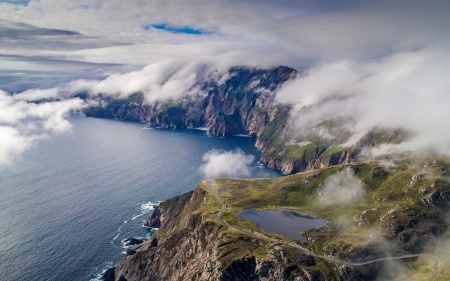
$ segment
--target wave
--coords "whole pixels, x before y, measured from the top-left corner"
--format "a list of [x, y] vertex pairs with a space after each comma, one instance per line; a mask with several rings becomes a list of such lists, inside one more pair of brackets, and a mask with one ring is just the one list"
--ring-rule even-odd
[[140, 204], [140, 209], [142, 214], [145, 214], [150, 212], [153, 211], [155, 206], [160, 205], [158, 204], [162, 202], [160, 201], [158, 201], [158, 203], [149, 202]]
[[153, 211], [155, 206], [159, 205], [162, 201], [158, 201], [158, 203], [149, 202], [145, 203], [141, 203], [140, 206], [141, 213], [136, 215], [137, 214], [132, 214], [134, 215], [130, 218], [132, 219], [125, 220], [121, 226], [117, 229], [117, 235], [112, 239], [111, 244], [115, 245], [114, 244], [114, 241], [119, 238], [119, 237], [122, 233], [121, 228], [131, 220], [132, 221], [133, 221], [137, 218], [138, 218], [152, 211]]
[[138, 215], [134, 215], [131, 219], [132, 220], [134, 220], [139, 217], [144, 215], [144, 213], [142, 213]]
[[113, 238], [111, 243], [113, 243], [113, 241], [117, 239], [120, 235], [121, 233], [121, 229], [123, 225], [122, 225], [117, 229], [118, 233], [114, 238]]

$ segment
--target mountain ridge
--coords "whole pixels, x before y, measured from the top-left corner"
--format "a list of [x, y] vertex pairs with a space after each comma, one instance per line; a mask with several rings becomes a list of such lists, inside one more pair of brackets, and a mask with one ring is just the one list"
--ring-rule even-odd
[[[180, 129], [205, 128], [209, 135], [225, 137], [243, 134], [255, 139], [255, 146], [263, 152], [260, 163], [288, 174], [340, 164], [345, 164], [358, 160], [365, 148], [376, 147], [382, 144], [399, 143], [410, 136], [400, 128], [374, 128], [361, 137], [351, 146], [344, 146], [351, 136], [351, 132], [340, 128], [339, 120], [326, 120], [302, 133], [292, 128], [292, 105], [279, 103], [276, 99], [276, 92], [286, 84], [300, 75], [296, 70], [283, 66], [270, 69], [263, 69], [243, 67], [233, 67], [224, 73], [201, 77], [195, 86], [195, 93], [178, 99], [161, 102], [146, 103], [144, 93], [136, 93], [121, 99], [98, 97], [102, 105], [89, 108], [86, 112], [87, 116], [93, 117], [146, 122], [148, 127], [159, 127], [169, 129]], [[324, 137], [323, 130], [327, 132]]]

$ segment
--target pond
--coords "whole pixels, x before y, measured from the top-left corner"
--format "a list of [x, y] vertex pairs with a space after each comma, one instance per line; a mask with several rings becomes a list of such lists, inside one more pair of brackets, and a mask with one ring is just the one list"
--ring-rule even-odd
[[250, 220], [258, 224], [258, 228], [265, 230], [267, 232], [280, 234], [289, 238], [303, 241], [307, 241], [305, 237], [302, 235], [302, 231], [310, 229], [316, 229], [326, 225], [328, 221], [309, 214], [304, 213], [296, 210], [285, 209], [275, 210], [264, 210], [262, 211], [250, 209], [244, 209], [242, 212], [236, 215], [237, 218]]

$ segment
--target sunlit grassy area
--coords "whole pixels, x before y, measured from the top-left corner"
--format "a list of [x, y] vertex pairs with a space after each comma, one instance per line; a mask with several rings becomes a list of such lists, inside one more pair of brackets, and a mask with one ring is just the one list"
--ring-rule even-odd
[[[438, 159], [415, 160], [407, 158], [392, 161], [389, 168], [379, 160], [368, 163], [356, 163], [343, 166], [336, 166], [274, 179], [214, 179], [216, 187], [232, 211], [223, 212], [221, 218], [229, 223], [237, 226], [277, 237], [282, 236], [274, 234], [269, 234], [258, 228], [256, 223], [234, 217], [245, 208], [261, 210], [286, 208], [297, 209], [330, 220], [327, 225], [318, 230], [309, 230], [302, 233], [312, 241], [307, 247], [318, 253], [329, 254], [343, 258], [363, 259], [367, 256], [384, 256], [388, 254], [427, 252], [431, 254], [435, 253], [442, 259], [439, 280], [450, 280], [449, 270], [450, 266], [450, 251], [444, 251], [437, 244], [449, 227], [446, 213], [450, 210], [448, 202], [440, 201], [439, 194], [450, 194], [450, 184], [446, 179], [450, 172], [448, 160]], [[322, 193], [329, 183], [329, 177], [338, 173], [344, 173], [348, 167], [352, 169], [352, 176], [358, 180], [364, 192], [346, 201], [338, 200], [339, 192], [324, 201]], [[404, 262], [405, 270], [402, 276], [408, 280], [428, 280], [433, 273], [432, 260], [420, 258], [414, 261], [410, 260]]]

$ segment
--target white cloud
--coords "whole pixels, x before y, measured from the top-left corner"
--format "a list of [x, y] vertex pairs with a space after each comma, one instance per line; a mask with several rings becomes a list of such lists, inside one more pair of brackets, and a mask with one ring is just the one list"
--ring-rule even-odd
[[[81, 1], [31, 0], [27, 6], [22, 6], [0, 3], [0, 30], [5, 30], [0, 43], [0, 54], [22, 56], [21, 60], [27, 61], [27, 58], [58, 59], [69, 62], [77, 61], [101, 63], [114, 63], [130, 65], [146, 65], [169, 59], [197, 60], [206, 58], [224, 61], [231, 61], [235, 64], [277, 65], [282, 64], [300, 69], [317, 60], [330, 61], [340, 58], [364, 59], [369, 58], [379, 58], [393, 52], [426, 46], [430, 43], [449, 36], [448, 23], [448, 1], [434, 1], [432, 5], [419, 1], [409, 1], [407, 6], [403, 1], [342, 1], [338, 6], [332, 0], [310, 1], [232, 1], [221, 0], [212, 2], [200, 0], [151, 1], [133, 0], [125, 2], [116, 0], [102, 1]], [[143, 26], [164, 23], [180, 27], [184, 26], [211, 31], [209, 35], [176, 34]], [[65, 66], [54, 65], [58, 70]], [[50, 64], [38, 64], [40, 68]]]
[[86, 92], [93, 96], [101, 94], [123, 98], [135, 93], [143, 93], [147, 104], [156, 101], [172, 100], [198, 93], [198, 89], [195, 87], [199, 79], [202, 79], [218, 68], [214, 65], [205, 63], [192, 61], [190, 62], [170, 60], [165, 61], [149, 65], [141, 70], [122, 74], [114, 74], [103, 80], [98, 81], [90, 80], [77, 80], [71, 82], [61, 90], [69, 94], [81, 92]]
[[433, 148], [443, 153], [450, 153], [450, 134], [447, 129], [450, 125], [450, 96], [450, 82], [448, 78], [450, 67], [447, 63], [450, 53], [447, 48], [443, 48], [444, 44], [437, 44], [418, 50], [395, 53], [380, 60], [372, 60], [361, 62], [347, 59], [318, 65], [296, 79], [286, 84], [277, 94], [277, 99], [281, 102], [294, 104], [294, 112], [291, 116], [290, 123], [296, 130], [301, 131], [326, 119], [334, 119], [347, 120], [347, 128], [351, 128], [355, 137], [345, 145], [351, 145], [365, 133], [374, 127], [389, 128], [403, 128], [415, 134], [413, 138], [397, 147], [391, 145], [379, 148], [375, 153], [380, 153], [389, 149], [414, 150]]
[[[16, 158], [33, 145], [37, 141], [48, 136], [50, 134], [57, 134], [66, 132], [70, 130], [72, 125], [66, 119], [69, 113], [83, 109], [86, 103], [79, 99], [71, 99], [49, 102], [34, 103], [27, 100], [34, 101], [35, 97], [32, 90], [28, 90], [21, 99], [19, 94], [11, 96], [4, 92], [0, 91], [0, 168], [12, 164]], [[36, 93], [36, 97], [49, 96], [38, 90]]]
[[0, 126], [0, 135], [2, 136], [0, 139], [0, 168], [11, 164], [15, 159], [17, 157], [30, 147], [32, 143], [36, 138], [35, 136], [27, 136], [29, 137], [22, 136], [18, 129], [12, 127], [6, 126]]
[[[168, 1], [70, 0], [66, 1], [46, 0], [31, 0], [26, 6], [0, 2], [0, 67], [12, 73], [24, 73], [19, 79], [16, 75], [0, 74], [0, 86], [15, 93], [30, 88], [34, 89], [15, 96], [16, 107], [20, 106], [20, 99], [58, 98], [61, 93], [88, 92], [95, 96], [99, 93], [123, 97], [139, 91], [144, 93], [148, 102], [184, 97], [195, 92], [194, 83], [208, 71], [222, 70], [234, 65], [247, 65], [265, 67], [282, 64], [307, 71], [278, 94], [279, 101], [296, 104], [297, 114], [292, 117], [298, 130], [314, 121], [335, 116], [352, 119], [346, 128], [353, 127], [355, 136], [362, 134], [374, 126], [403, 126], [417, 133], [416, 137], [403, 145], [403, 149], [416, 149], [432, 146], [444, 152], [449, 152], [450, 134], [447, 129], [449, 117], [448, 86], [445, 80], [450, 73], [447, 61], [450, 56], [448, 1], [435, 1], [431, 4], [413, 0], [406, 5], [403, 1], [342, 1], [338, 4], [331, 0], [301, 1], [231, 1], [182, 0]], [[165, 23], [180, 27], [186, 26], [213, 32], [207, 35], [176, 34], [143, 26]], [[72, 76], [74, 81], [65, 86], [59, 83], [70, 81]], [[13, 118], [7, 116], [10, 111], [6, 109], [3, 118]], [[379, 152], [394, 148], [382, 147]], [[142, 68], [140, 71], [125, 72]]]
[[364, 197], [365, 193], [363, 186], [359, 179], [355, 177], [353, 169], [347, 167], [346, 169], [330, 176], [325, 180], [324, 187], [319, 192], [319, 203], [325, 205], [332, 205], [336, 204], [340, 205], [361, 200]]
[[51, 88], [49, 89], [29, 89], [19, 94], [14, 95], [11, 97], [15, 100], [38, 101], [45, 99], [51, 99], [58, 98], [59, 94], [59, 92], [57, 88]]
[[203, 155], [202, 159], [205, 163], [200, 167], [200, 171], [208, 178], [220, 177], [223, 176], [230, 177], [249, 176], [250, 174], [249, 166], [253, 163], [254, 159], [254, 155], [246, 155], [242, 150], [238, 149], [231, 151], [227, 151], [212, 149]]

